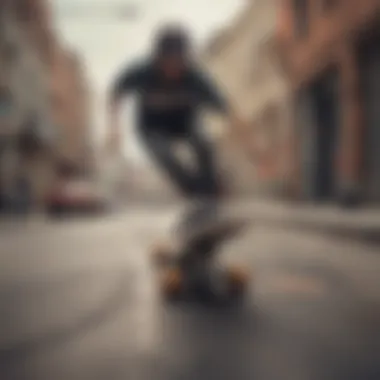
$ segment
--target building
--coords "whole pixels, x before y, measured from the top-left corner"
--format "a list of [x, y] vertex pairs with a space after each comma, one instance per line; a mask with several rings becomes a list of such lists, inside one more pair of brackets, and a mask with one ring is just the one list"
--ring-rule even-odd
[[[43, 58], [48, 52], [48, 44], [36, 44], [34, 37], [39, 32], [42, 39], [41, 24], [32, 29], [30, 15], [34, 14], [29, 7], [34, 5], [30, 2], [21, 7], [21, 3], [14, 1], [8, 2], [2, 2], [0, 25], [0, 77], [3, 94], [7, 94], [2, 105], [4, 110], [1, 120], [1, 175], [0, 175], [2, 202], [13, 203], [17, 199], [26, 198], [19, 193], [28, 194], [27, 198], [37, 204], [42, 198], [43, 189], [47, 184], [51, 171], [46, 159], [47, 149], [53, 142], [54, 137], [51, 128], [51, 115], [49, 107], [49, 79], [46, 75], [47, 65]], [[49, 32], [45, 27], [44, 32]], [[48, 37], [43, 40], [48, 41]]]
[[[0, 3], [0, 93], [1, 107], [0, 124], [0, 198], [8, 203], [15, 203], [9, 198], [24, 199], [20, 202], [42, 207], [46, 192], [54, 181], [57, 165], [66, 160], [74, 160], [76, 165], [82, 168], [88, 167], [91, 143], [87, 137], [89, 127], [90, 97], [86, 79], [78, 58], [69, 49], [63, 48], [54, 27], [54, 20], [47, 0], [7, 0]], [[18, 195], [20, 186], [23, 195]], [[69, 152], [67, 146], [71, 144]]]
[[380, 200], [380, 116], [378, 104], [380, 93], [380, 2], [376, 0], [346, 0], [342, 1], [314, 0], [281, 0], [278, 16], [278, 26], [277, 41], [282, 64], [288, 75], [291, 83], [294, 110], [292, 178], [295, 194], [303, 198], [318, 200], [340, 199], [350, 201], [361, 199], [375, 202]]
[[51, 81], [51, 98], [50, 100], [53, 118], [53, 122], [57, 130], [59, 137], [57, 140], [56, 153], [57, 160], [71, 166], [75, 172], [85, 172], [92, 164], [91, 140], [90, 129], [91, 101], [89, 84], [81, 61], [77, 55], [69, 49], [57, 43], [52, 52], [50, 71]]
[[219, 121], [213, 121], [214, 131], [218, 136], [222, 165], [235, 185], [235, 192], [251, 193], [256, 191], [283, 190], [288, 167], [288, 154], [284, 148], [289, 138], [289, 107], [288, 84], [281, 65], [279, 64], [274, 42], [276, 34], [276, 2], [268, 0], [264, 2], [255, 1], [249, 2], [247, 6], [230, 27], [216, 36], [207, 47], [202, 57], [203, 61], [217, 81], [223, 86], [224, 90], [230, 101], [240, 113], [251, 125], [248, 138], [252, 148], [260, 152], [259, 156], [252, 157], [251, 163], [241, 146], [231, 144], [231, 135], [222, 131], [228, 131], [228, 127]]

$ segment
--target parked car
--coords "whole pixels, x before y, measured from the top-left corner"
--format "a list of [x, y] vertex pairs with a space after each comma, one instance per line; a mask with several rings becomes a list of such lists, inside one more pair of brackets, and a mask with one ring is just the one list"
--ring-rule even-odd
[[79, 214], [88, 213], [94, 213], [102, 211], [105, 209], [107, 203], [106, 198], [97, 188], [94, 184], [87, 180], [79, 179], [65, 179], [57, 182], [48, 194], [46, 198], [46, 205], [48, 213], [53, 216], [59, 216], [64, 214], [81, 213]]

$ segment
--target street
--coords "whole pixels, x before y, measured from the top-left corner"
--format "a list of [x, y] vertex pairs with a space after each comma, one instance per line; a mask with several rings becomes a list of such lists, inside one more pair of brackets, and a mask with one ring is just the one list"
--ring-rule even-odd
[[224, 261], [241, 264], [252, 270], [252, 279], [246, 304], [237, 309], [222, 310], [164, 304], [158, 296], [154, 276], [149, 265], [149, 247], [164, 236], [170, 225], [173, 216], [171, 211], [135, 209], [120, 214], [101, 218], [54, 221], [39, 220], [22, 224], [0, 225], [0, 289], [1, 293], [0, 334], [0, 361], [1, 379], [52, 380], [121, 379], [142, 380], [207, 379], [307, 380], [380, 379], [380, 258], [377, 247], [331, 236], [255, 223], [245, 234], [228, 244], [222, 257]]

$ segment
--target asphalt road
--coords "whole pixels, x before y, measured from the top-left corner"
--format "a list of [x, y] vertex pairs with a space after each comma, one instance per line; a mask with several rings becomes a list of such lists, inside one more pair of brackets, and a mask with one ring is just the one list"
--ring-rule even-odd
[[321, 380], [380, 379], [380, 256], [375, 248], [351, 241], [341, 241], [331, 237], [293, 230], [283, 230], [255, 224], [245, 235], [227, 245], [222, 258], [227, 262], [239, 263], [251, 269], [253, 277], [246, 304], [238, 308], [226, 310], [185, 306], [169, 306], [160, 301], [148, 260], [149, 246], [164, 235], [172, 216], [158, 211], [136, 210], [130, 213], [101, 219], [54, 222], [37, 221], [24, 225], [0, 225], [0, 361], [1, 379], [61, 380], [112, 379], [155, 380], [194, 379]]

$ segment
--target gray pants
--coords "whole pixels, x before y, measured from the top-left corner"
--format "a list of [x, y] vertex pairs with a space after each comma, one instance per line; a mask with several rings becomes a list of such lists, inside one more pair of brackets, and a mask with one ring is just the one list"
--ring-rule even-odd
[[[195, 131], [183, 137], [177, 137], [155, 131], [148, 131], [144, 130], [140, 135], [146, 148], [153, 161], [164, 172], [175, 187], [186, 197], [194, 199], [201, 198], [213, 198], [218, 197], [221, 189], [218, 173], [215, 163], [213, 150], [211, 144], [199, 133]], [[195, 159], [195, 170], [186, 167], [176, 153], [176, 147], [179, 143], [187, 145]]]
[[[203, 223], [207, 224], [213, 220], [218, 216], [218, 206], [221, 189], [221, 183], [215, 161], [213, 147], [199, 132], [195, 131], [182, 137], [172, 136], [158, 131], [144, 130], [141, 133], [141, 138], [149, 154], [154, 162], [167, 176], [171, 182], [181, 194], [194, 203], [185, 211], [185, 215], [182, 215], [179, 225], [179, 230], [186, 234], [186, 231], [190, 230], [195, 226]], [[176, 146], [178, 143], [187, 145], [190, 149], [195, 161], [195, 169], [189, 169], [181, 160], [176, 153]]]

